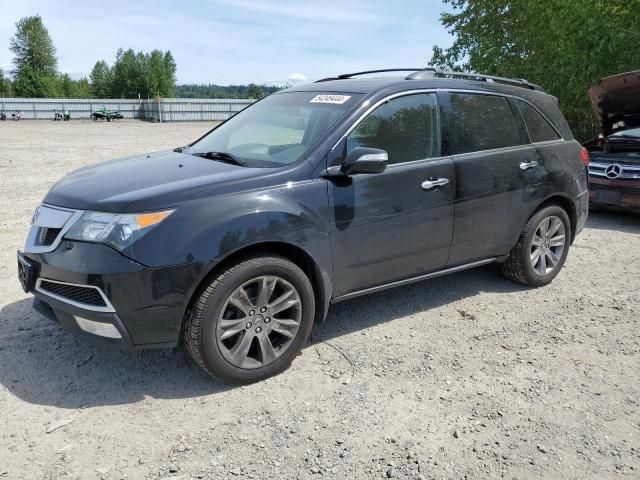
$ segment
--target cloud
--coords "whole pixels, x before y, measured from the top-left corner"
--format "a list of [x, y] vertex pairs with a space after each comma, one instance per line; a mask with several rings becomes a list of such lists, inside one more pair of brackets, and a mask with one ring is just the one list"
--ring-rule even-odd
[[321, 3], [315, 2], [293, 2], [289, 0], [282, 1], [272, 0], [268, 1], [254, 0], [221, 0], [221, 2], [231, 7], [269, 15], [275, 17], [288, 17], [319, 22], [348, 23], [369, 23], [378, 21], [383, 18], [371, 12], [374, 10], [367, 8], [368, 3], [352, 2], [351, 5], [342, 1], [329, 0]]
[[0, 19], [0, 64], [7, 64], [5, 72], [11, 69], [10, 62], [13, 56], [8, 47], [8, 40], [15, 32], [15, 22], [21, 17], [37, 13], [41, 15], [56, 47], [59, 66], [76, 78], [88, 75], [96, 61], [103, 59], [111, 64], [119, 47], [149, 52], [153, 49], [171, 50], [177, 63], [178, 83], [209, 83], [228, 84], [304, 82], [345, 72], [370, 69], [425, 65], [430, 57], [433, 43], [447, 47], [452, 40], [438, 20], [440, 12], [445, 8], [441, 0], [404, 0], [398, 3], [382, 0], [309, 0], [294, 2], [287, 0], [190, 0], [177, 3], [163, 1], [93, 0], [73, 1], [21, 0], [17, 2], [4, 2]]
[[297, 73], [291, 73], [291, 74], [287, 76], [287, 81], [292, 84], [306, 83], [309, 81], [307, 77], [304, 74], [295, 72]]

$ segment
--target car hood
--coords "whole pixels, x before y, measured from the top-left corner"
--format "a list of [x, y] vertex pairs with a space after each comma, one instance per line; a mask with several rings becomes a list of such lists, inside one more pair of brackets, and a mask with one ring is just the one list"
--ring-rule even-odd
[[604, 78], [588, 91], [590, 100], [605, 137], [611, 134], [615, 123], [625, 121], [625, 128], [630, 128], [640, 126], [640, 70]]
[[53, 186], [44, 199], [44, 203], [75, 209], [115, 212], [134, 212], [154, 210], [174, 206], [181, 201], [194, 199], [206, 195], [213, 195], [236, 183], [266, 173], [264, 168], [248, 168], [181, 153], [169, 151], [124, 158], [88, 166], [69, 173]]

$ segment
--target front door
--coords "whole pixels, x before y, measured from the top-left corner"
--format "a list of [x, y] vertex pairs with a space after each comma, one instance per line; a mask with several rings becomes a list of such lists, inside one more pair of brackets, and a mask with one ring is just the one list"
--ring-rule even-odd
[[435, 94], [426, 93], [401, 96], [390, 100], [373, 110], [346, 138], [342, 147], [346, 153], [359, 146], [383, 149], [389, 154], [389, 165], [384, 173], [333, 179], [329, 181], [329, 196], [332, 213], [332, 248], [334, 276], [334, 297], [437, 270], [447, 263], [453, 228], [453, 207], [455, 187], [454, 165], [450, 157], [441, 157], [438, 106]]

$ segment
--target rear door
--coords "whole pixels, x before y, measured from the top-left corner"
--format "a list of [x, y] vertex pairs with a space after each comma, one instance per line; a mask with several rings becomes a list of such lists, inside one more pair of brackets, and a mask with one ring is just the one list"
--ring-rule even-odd
[[493, 94], [458, 92], [450, 92], [447, 111], [451, 128], [457, 184], [455, 203], [455, 222], [449, 264], [453, 266], [508, 253], [519, 237], [522, 225], [527, 216], [530, 205], [528, 198], [535, 194], [536, 175], [540, 172], [537, 153], [530, 143], [515, 104], [507, 97]]
[[337, 149], [346, 153], [359, 146], [384, 149], [389, 154], [389, 164], [385, 172], [379, 174], [363, 175], [328, 180], [329, 196], [332, 215], [332, 248], [334, 272], [334, 295], [338, 296], [422, 274], [446, 266], [453, 228], [453, 204], [455, 188], [455, 176], [452, 158], [441, 156], [441, 149], [438, 104], [434, 93], [420, 93], [393, 98], [374, 109], [347, 137]]

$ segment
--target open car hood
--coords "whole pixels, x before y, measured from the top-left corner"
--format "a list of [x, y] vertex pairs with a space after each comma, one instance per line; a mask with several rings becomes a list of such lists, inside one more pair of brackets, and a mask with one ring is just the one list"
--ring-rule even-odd
[[609, 135], [615, 130], [614, 126], [617, 122], [625, 121], [624, 129], [640, 127], [640, 70], [635, 71], [604, 78], [595, 86], [589, 90], [589, 97], [605, 137]]

